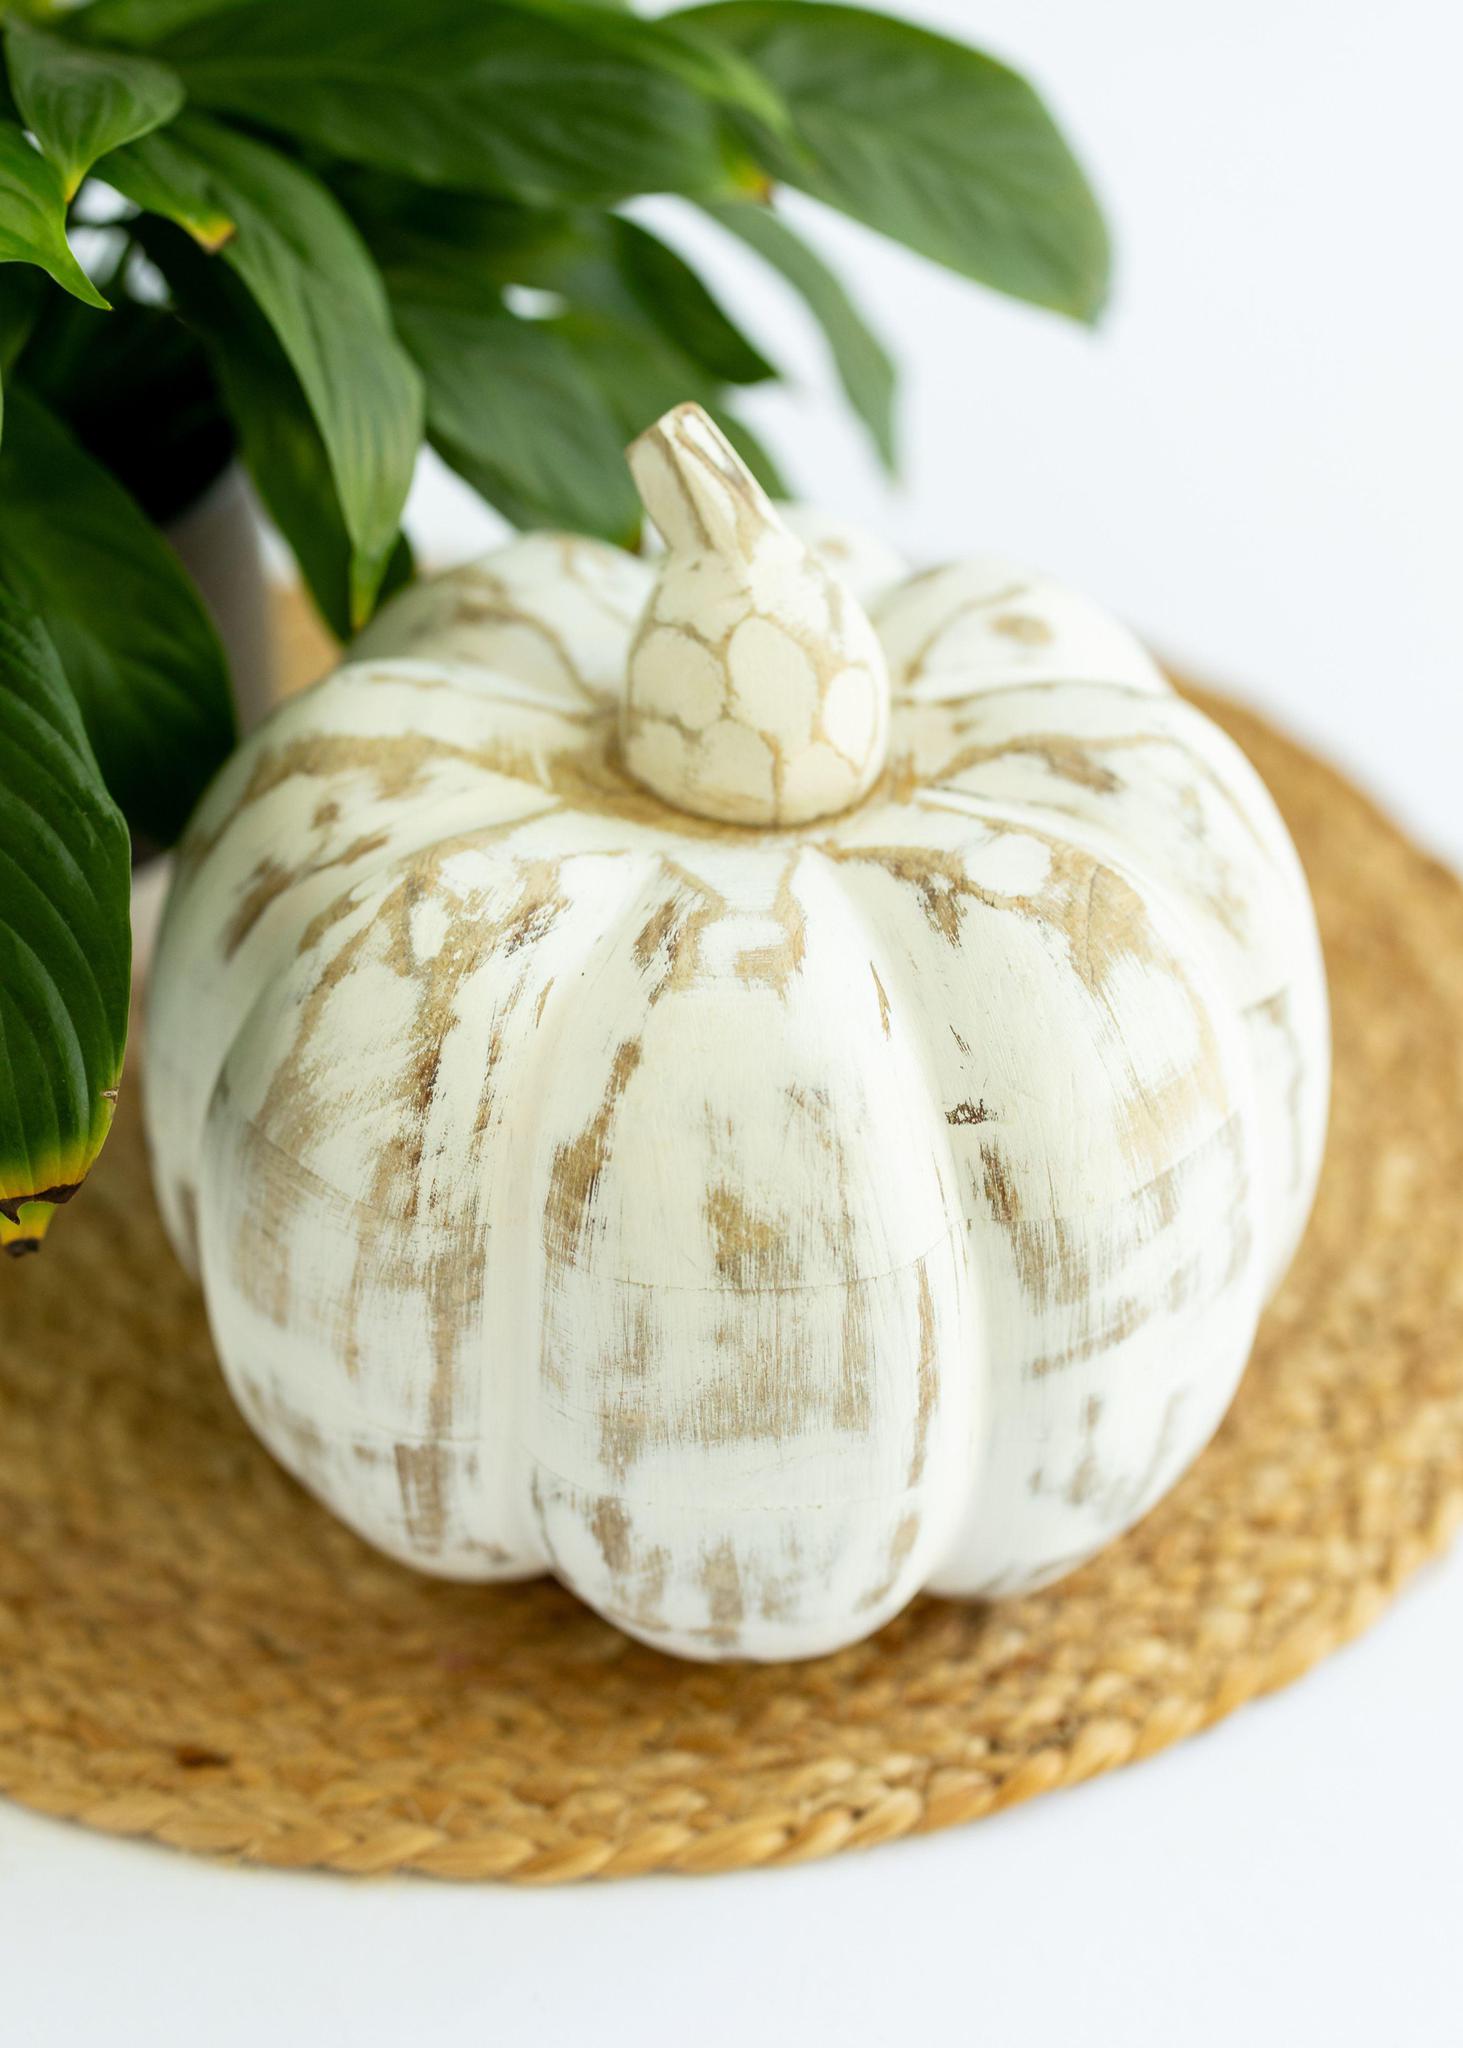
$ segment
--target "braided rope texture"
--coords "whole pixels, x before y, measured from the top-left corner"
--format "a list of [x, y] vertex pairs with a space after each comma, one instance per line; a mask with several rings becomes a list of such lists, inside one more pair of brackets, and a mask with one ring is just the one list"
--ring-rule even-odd
[[234, 1413], [212, 1359], [200, 1300], [167, 1253], [151, 1201], [136, 1116], [124, 1111], [100, 1171], [41, 1257], [0, 1276], [0, 1793], [92, 1828], [270, 1865], [533, 1882], [789, 1864], [969, 1820], [1153, 1753], [1297, 1676], [1366, 1625], [1413, 1570], [1447, 1543], [1463, 1501], [1463, 890], [1336, 775], [1246, 713], [1204, 701], [1252, 755], [1285, 809], [1316, 891], [1332, 978], [1338, 1058], [1332, 1143], [1316, 1218], [1223, 1431], [1177, 1491], [1122, 1543], [1052, 1591], [986, 1610], [924, 1599], [870, 1642], [807, 1666], [683, 1667], [620, 1637], [551, 1583], [478, 1590], [424, 1581], [367, 1551], [276, 1468]]

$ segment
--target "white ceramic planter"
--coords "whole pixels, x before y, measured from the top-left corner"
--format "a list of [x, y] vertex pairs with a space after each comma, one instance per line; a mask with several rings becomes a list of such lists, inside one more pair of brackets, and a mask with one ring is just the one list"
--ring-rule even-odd
[[259, 517], [247, 479], [238, 464], [231, 464], [187, 511], [166, 529], [166, 537], [193, 579], [215, 623], [229, 659], [241, 731], [247, 733], [263, 718], [273, 701], [275, 679], [270, 614], [270, 597]]
[[[241, 734], [247, 734], [263, 719], [275, 701], [277, 680], [269, 582], [259, 515], [243, 469], [236, 462], [223, 471], [193, 505], [163, 531], [193, 580], [210, 613], [228, 658]], [[167, 856], [153, 856], [134, 872], [132, 895], [133, 981], [140, 986], [152, 953], [173, 864]]]

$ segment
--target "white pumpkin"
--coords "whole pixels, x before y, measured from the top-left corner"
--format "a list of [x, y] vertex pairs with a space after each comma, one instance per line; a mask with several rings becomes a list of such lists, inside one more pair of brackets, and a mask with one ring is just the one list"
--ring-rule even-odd
[[702, 414], [683, 407], [631, 451], [669, 552], [655, 566], [591, 541], [537, 534], [396, 599], [336, 673], [276, 712], [225, 767], [188, 833], [151, 983], [146, 1071], [151, 1143], [164, 1214], [181, 1256], [200, 1271], [221, 1363], [242, 1411], [281, 1461], [365, 1538], [425, 1571], [483, 1581], [553, 1572], [622, 1629], [686, 1657], [807, 1657], [867, 1635], [925, 1587], [957, 1597], [1017, 1593], [1067, 1572], [1144, 1514], [1190, 1463], [1230, 1403], [1265, 1302], [1302, 1232], [1321, 1153], [1329, 1067], [1323, 974], [1304, 879], [1270, 798], [1235, 746], [1169, 687], [1127, 631], [1051, 582], [986, 558], [916, 575], [838, 522], [779, 517]]

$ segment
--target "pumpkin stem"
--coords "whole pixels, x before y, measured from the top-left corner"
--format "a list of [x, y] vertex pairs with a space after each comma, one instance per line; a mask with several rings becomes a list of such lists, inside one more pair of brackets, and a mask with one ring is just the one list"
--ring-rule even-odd
[[627, 457], [644, 506], [667, 544], [658, 580], [631, 650], [621, 721], [622, 752], [629, 772], [671, 804], [700, 816], [744, 826], [788, 826], [839, 812], [864, 796], [882, 770], [887, 745], [889, 684], [882, 648], [866, 615], [836, 573], [786, 526], [759, 484], [699, 405], [676, 407], [633, 443]]

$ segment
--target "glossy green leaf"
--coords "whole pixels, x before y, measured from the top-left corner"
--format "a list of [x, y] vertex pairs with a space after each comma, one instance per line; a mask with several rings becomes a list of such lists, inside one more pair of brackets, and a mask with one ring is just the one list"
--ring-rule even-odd
[[[632, 529], [637, 508], [623, 460], [622, 445], [673, 404], [692, 397], [716, 412], [726, 383], [689, 351], [677, 313], [701, 287], [687, 265], [658, 243], [634, 290], [623, 251], [651, 237], [628, 222], [583, 211], [526, 208], [461, 195], [413, 196], [373, 176], [348, 188], [359, 218], [368, 219], [403, 329], [417, 307], [436, 309], [436, 335], [416, 337], [440, 413], [450, 381], [456, 436], [468, 445], [445, 451], [509, 517], [522, 524], [551, 519], [613, 536]], [[449, 360], [441, 339], [453, 324], [443, 309], [453, 309], [464, 330], [491, 319], [482, 347], [502, 356], [498, 372], [517, 377], [520, 342], [501, 318], [501, 288], [511, 284], [528, 284], [569, 303], [567, 315], [526, 324], [526, 334], [547, 350], [561, 339], [585, 373], [612, 421], [610, 442], [584, 422], [582, 476], [576, 480], [552, 434], [543, 443], [559, 480], [547, 501], [541, 484], [526, 488], [520, 461], [516, 487], [489, 471], [498, 418], [489, 399], [470, 438], [461, 425], [475, 398], [465, 372]], [[724, 317], [706, 293], [694, 307], [704, 352], [740, 374], [767, 368], [733, 327], [716, 325]], [[542, 401], [558, 419], [579, 420], [585, 401], [582, 377], [567, 381], [567, 366], [552, 362], [553, 394]], [[776, 483], [772, 460], [738, 420], [721, 413], [723, 425], [766, 480]], [[533, 422], [515, 415], [500, 430], [518, 440], [534, 432]], [[653, 304], [652, 276], [667, 281], [676, 306]], [[434, 438], [447, 442], [434, 418]]]
[[175, 127], [173, 132], [113, 152], [100, 166], [99, 175], [136, 206], [182, 227], [203, 250], [215, 254], [233, 241], [239, 229], [233, 211], [220, 200], [218, 182]]
[[[224, 403], [238, 437], [239, 452], [265, 506], [291, 550], [324, 621], [339, 640], [349, 638], [351, 544], [324, 443], [287, 356], [239, 279], [226, 267], [211, 261], [174, 226], [149, 220], [138, 225], [139, 240], [166, 278], [186, 332], [206, 350]], [[383, 598], [411, 575], [411, 557], [404, 536], [397, 542], [382, 585]]]
[[[652, 23], [633, 15], [633, 10], [624, 8], [619, 23], [602, 22], [596, 26], [596, 37], [605, 53], [617, 50], [636, 59], [647, 59], [681, 81], [702, 98], [766, 124], [775, 134], [792, 137], [791, 115], [785, 103], [766, 77], [727, 43], [685, 32], [677, 15], [662, 13]], [[560, 17], [569, 26], [583, 32], [585, 8], [575, 0], [519, 0]]]
[[166, 130], [107, 158], [102, 173], [128, 197], [196, 232], [200, 218], [225, 216], [236, 228], [222, 245], [222, 257], [242, 279], [273, 329], [301, 385], [325, 446], [352, 544], [351, 615], [357, 625], [368, 616], [395, 547], [422, 433], [422, 392], [417, 372], [395, 337], [380, 276], [356, 230], [330, 194], [300, 166], [252, 139], [190, 114]]
[[635, 222], [614, 216], [607, 224], [619, 273], [644, 315], [717, 381], [743, 385], [767, 381], [777, 373], [753, 343], [737, 328], [690, 265], [679, 254]]
[[130, 958], [130, 848], [127, 828], [101, 777], [58, 655], [38, 620], [0, 587], [0, 1246], [12, 1255], [37, 1249], [57, 1208], [75, 1193], [105, 1140], [120, 1079], [127, 1031]]
[[557, 294], [591, 270], [634, 307], [610, 260], [609, 222], [598, 216], [557, 209], [536, 209], [478, 195], [425, 193], [375, 172], [347, 179], [343, 195], [380, 256], [399, 329], [425, 375], [429, 436], [450, 464], [517, 525], [558, 525], [622, 540], [635, 535], [639, 512], [613, 413], [549, 324], [515, 318], [504, 302], [504, 287], [522, 283]]
[[[241, 455], [263, 503], [294, 556], [319, 612], [335, 637], [344, 643], [352, 634], [351, 543], [323, 439], [288, 362], [266, 325], [242, 319], [216, 337], [214, 364], [239, 436]], [[412, 558], [405, 534], [397, 534], [376, 597], [380, 603], [412, 575]]]
[[200, 600], [171, 550], [121, 486], [82, 449], [66, 429], [23, 386], [12, 389], [0, 462], [0, 579], [42, 619], [62, 661], [108, 788], [131, 822], [159, 844], [171, 843], [235, 737], [224, 656]]
[[253, 0], [92, 0], [76, 18], [78, 29], [93, 39], [121, 42], [140, 47], [147, 47], [200, 21], [236, 6], [253, 4]]
[[472, 305], [445, 298], [398, 301], [397, 316], [403, 337], [424, 373], [430, 438], [449, 465], [518, 526], [557, 526], [627, 544], [638, 532], [639, 506], [624, 460], [622, 440], [611, 409], [572, 351], [546, 323], [522, 321], [488, 305]]
[[18, 18], [6, 23], [4, 45], [11, 86], [20, 112], [44, 153], [60, 173], [65, 199], [71, 199], [97, 157], [144, 135], [173, 118], [183, 106], [183, 87], [175, 74], [153, 60], [135, 55], [91, 48], [72, 39], [57, 36]]
[[766, 169], [954, 270], [1014, 296], [1087, 320], [1099, 312], [1107, 289], [1110, 250], [1100, 211], [1084, 176], [1039, 98], [1024, 79], [980, 52], [911, 24], [852, 7], [805, 0], [722, 0], [677, 17], [684, 28], [722, 40], [766, 75], [792, 110], [796, 148], [765, 132], [756, 142]]
[[790, 495], [771, 455], [752, 432], [723, 403], [722, 388], [653, 330], [597, 309], [577, 309], [548, 324], [570, 348], [611, 409], [621, 441], [626, 444], [668, 410], [687, 400], [695, 400], [708, 410], [772, 495], [782, 497]]
[[511, 283], [556, 290], [589, 245], [585, 226], [599, 228], [602, 218], [560, 207], [534, 207], [498, 197], [426, 187], [374, 170], [355, 168], [338, 172], [333, 184], [344, 206], [369, 243], [393, 296], [414, 290], [426, 295], [440, 292], [443, 275], [455, 276], [464, 290], [493, 290]]
[[711, 216], [746, 243], [782, 275], [804, 300], [826, 337], [842, 387], [855, 413], [867, 426], [883, 463], [891, 470], [895, 467], [894, 408], [896, 373], [891, 358], [849, 296], [840, 279], [790, 226], [767, 206], [751, 202], [730, 202], [708, 206]]
[[38, 266], [73, 295], [94, 307], [105, 308], [107, 303], [83, 271], [66, 239], [66, 199], [59, 171], [30, 145], [20, 127], [12, 122], [0, 121], [0, 264], [19, 262]]
[[205, 19], [162, 45], [195, 102], [287, 133], [319, 150], [431, 184], [514, 195], [534, 201], [563, 199], [608, 204], [641, 190], [726, 191], [730, 179], [720, 107], [707, 92], [724, 71], [707, 67], [707, 50], [656, 24], [597, 8], [493, 4], [495, 0], [420, 0], [417, 5], [363, 6], [356, 0], [256, 0]]
[[[427, 378], [429, 432], [446, 459], [516, 524], [549, 523], [623, 540], [635, 532], [640, 509], [623, 459], [623, 444], [669, 406], [691, 396], [716, 407], [725, 381], [684, 345], [691, 340], [724, 370], [749, 379], [769, 371], [680, 258], [633, 223], [580, 210], [532, 208], [471, 195], [422, 193], [371, 172], [347, 181], [344, 194], [380, 256], [400, 328]], [[571, 303], [573, 317], [525, 322], [507, 317], [502, 295], [508, 285], [528, 285]], [[753, 458], [769, 474], [772, 466], [759, 448]]]
[[105, 329], [105, 349], [95, 347], [97, 324], [89, 310], [54, 292], [41, 281], [47, 297], [17, 365], [18, 377], [67, 426], [86, 451], [124, 486], [151, 521], [165, 526], [188, 510], [219, 476], [233, 455], [234, 433], [202, 349], [168, 307], [126, 297], [120, 292]]
[[[90, 34], [137, 45], [149, 45], [205, 19], [239, 6], [259, 4], [259, 0], [92, 0], [80, 20]], [[589, 9], [622, 15], [635, 13], [635, 0], [578, 0], [573, 11]], [[563, 12], [565, 0], [519, 0], [522, 5], [546, 12]]]

